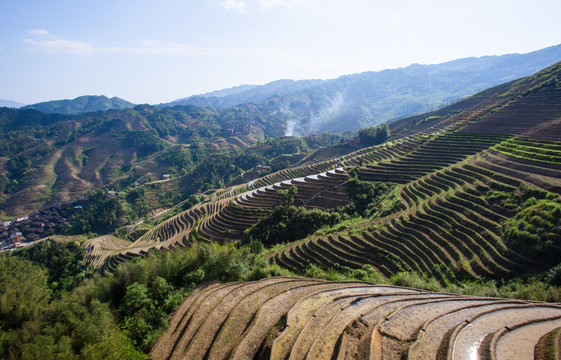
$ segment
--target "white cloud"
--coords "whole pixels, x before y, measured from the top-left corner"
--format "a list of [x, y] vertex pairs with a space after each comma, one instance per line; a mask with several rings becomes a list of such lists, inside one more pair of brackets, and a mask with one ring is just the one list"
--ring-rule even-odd
[[34, 29], [27, 31], [27, 33], [32, 36], [44, 36], [49, 35], [49, 32], [47, 30], [43, 29]]
[[[277, 66], [286, 66], [301, 69], [322, 69], [333, 70], [342, 65], [338, 59], [342, 57], [348, 59], [354, 56], [343, 54], [339, 52], [321, 52], [310, 50], [266, 48], [211, 48], [193, 47], [184, 43], [174, 43], [151, 40], [142, 40], [130, 45], [104, 46], [99, 46], [92, 43], [80, 40], [72, 40], [49, 34], [46, 30], [39, 32], [34, 30], [29, 32], [37, 35], [29, 37], [23, 40], [34, 50], [49, 53], [73, 54], [86, 56], [110, 54], [131, 54], [141, 56], [220, 56], [226, 58], [248, 59], [254, 67], [260, 65], [264, 67]], [[275, 6], [280, 0], [268, 0], [270, 6]]]
[[93, 53], [95, 49], [89, 44], [81, 41], [74, 41], [62, 39], [39, 39], [29, 38], [24, 40], [25, 42], [34, 46], [40, 50], [45, 51], [50, 53], [63, 52], [69, 53], [84, 54], [88, 55]]
[[243, 0], [225, 0], [221, 2], [220, 1], [220, 6], [227, 10], [234, 10], [238, 11], [243, 14], [247, 12], [249, 5]]
[[[226, 58], [246, 59], [251, 67], [260, 66], [264, 67], [279, 66], [285, 66], [296, 69], [306, 69], [334, 71], [343, 67], [349, 60], [355, 58], [357, 54], [346, 54], [339, 51], [330, 52], [326, 51], [278, 48], [209, 48], [193, 47], [184, 43], [174, 43], [151, 40], [142, 40], [130, 45], [116, 46], [97, 46], [93, 43], [77, 40], [71, 40], [58, 36], [41, 34], [24, 39], [25, 43], [31, 46], [33, 50], [49, 53], [62, 53], [88, 56], [110, 54], [131, 54], [141, 56], [218, 56]], [[240, 66], [238, 62], [235, 66]]]

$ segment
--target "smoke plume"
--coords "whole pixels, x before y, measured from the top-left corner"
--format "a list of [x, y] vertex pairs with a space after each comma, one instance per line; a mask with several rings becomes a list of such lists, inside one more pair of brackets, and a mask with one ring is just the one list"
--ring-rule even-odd
[[298, 117], [293, 114], [287, 106], [283, 106], [278, 110], [290, 116], [290, 119], [288, 120], [286, 125], [285, 136], [306, 135], [317, 133], [323, 125], [333, 120], [334, 117], [340, 113], [341, 108], [344, 103], [344, 97], [339, 91], [331, 100], [330, 104], [322, 108], [310, 117]]

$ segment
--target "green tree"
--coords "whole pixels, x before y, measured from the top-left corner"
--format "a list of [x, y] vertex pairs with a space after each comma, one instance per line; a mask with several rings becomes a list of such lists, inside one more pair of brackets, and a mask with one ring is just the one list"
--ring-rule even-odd
[[373, 127], [369, 127], [359, 130], [359, 137], [364, 145], [367, 146], [377, 145], [382, 143], [388, 139], [390, 135], [390, 130], [388, 124], [385, 123], [381, 125]]
[[28, 261], [13, 257], [0, 256], [0, 327], [5, 328], [13, 328], [21, 326], [22, 323], [31, 319], [38, 315], [39, 311], [46, 306], [50, 293], [47, 287], [47, 275], [44, 270]]
[[[270, 246], [277, 243], [293, 241], [303, 238], [313, 233], [325, 225], [331, 226], [341, 221], [342, 217], [339, 213], [325, 211], [317, 209], [313, 209], [309, 210], [303, 207], [289, 206], [278, 206], [274, 211], [247, 230], [244, 237], [246, 243], [260, 242], [266, 246]], [[251, 246], [259, 246], [255, 244]]]
[[71, 339], [65, 335], [56, 341], [51, 336], [43, 335], [35, 336], [32, 341], [23, 345], [22, 360], [50, 359], [57, 360], [76, 360], [80, 358], [74, 352], [71, 345]]
[[81, 234], [91, 232], [102, 234], [110, 233], [125, 223], [127, 214], [127, 211], [124, 200], [117, 197], [108, 196], [106, 192], [99, 190], [88, 195], [89, 202], [81, 209], [77, 210], [70, 216], [70, 221], [73, 225], [69, 232], [76, 234]]
[[143, 284], [136, 282], [127, 288], [123, 303], [123, 311], [127, 314], [131, 315], [142, 309], [151, 305], [151, 301], [148, 295], [148, 288]]
[[295, 201], [295, 198], [298, 192], [298, 188], [292, 185], [289, 189], [285, 190], [278, 190], [277, 193], [281, 198], [281, 205], [286, 207], [294, 205]]
[[366, 217], [374, 216], [384, 216], [398, 209], [402, 206], [399, 196], [395, 192], [396, 186], [389, 183], [361, 181], [354, 177], [347, 182], [348, 187], [349, 203], [343, 210], [350, 215]]
[[83, 280], [83, 274], [82, 263], [85, 252], [84, 248], [74, 243], [59, 244], [49, 240], [40, 243], [32, 247], [20, 250], [14, 253], [14, 256], [29, 260], [45, 269], [48, 273], [48, 283], [52, 290], [57, 292], [62, 291], [70, 291]]
[[50, 293], [47, 287], [47, 275], [44, 270], [28, 261], [14, 257], [0, 256], [0, 358], [7, 359], [20, 358], [23, 344], [26, 338], [33, 338], [37, 333], [38, 321], [40, 313], [47, 305]]

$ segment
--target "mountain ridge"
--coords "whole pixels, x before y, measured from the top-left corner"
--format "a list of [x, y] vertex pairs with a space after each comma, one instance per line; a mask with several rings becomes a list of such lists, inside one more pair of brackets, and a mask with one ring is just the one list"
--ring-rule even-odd
[[[226, 108], [249, 104], [260, 104], [266, 106], [270, 112], [283, 112], [289, 124], [284, 135], [307, 135], [326, 131], [337, 132], [353, 130], [439, 109], [482, 90], [535, 73], [561, 59], [561, 44], [524, 54], [489, 55], [457, 59], [437, 64], [414, 64], [404, 67], [344, 75], [328, 80], [311, 79], [299, 80], [281, 79], [262, 85], [241, 85], [178, 99], [171, 102], [153, 106], [170, 107], [181, 105], [191, 105], [216, 108]], [[23, 109], [35, 109], [48, 114], [58, 113], [68, 115], [76, 115], [90, 112], [132, 108], [134, 104], [116, 97], [85, 95], [71, 100], [55, 100], [24, 106]]]
[[[266, 104], [273, 111], [283, 111], [293, 123], [293, 131], [285, 134], [307, 135], [311, 133], [326, 131], [342, 132], [352, 130], [438, 109], [478, 92], [496, 85], [530, 75], [561, 60], [561, 44], [524, 54], [491, 55], [458, 59], [438, 64], [413, 64], [402, 68], [363, 72], [326, 80], [279, 80], [220, 97], [200, 95], [182, 99], [161, 106], [183, 105], [190, 104], [217, 108], [235, 106], [246, 103], [255, 103]], [[325, 109], [330, 109], [329, 114], [325, 114]]]
[[22, 107], [22, 109], [32, 109], [40, 111], [46, 114], [54, 114], [56, 113], [66, 115], [77, 115], [90, 112], [105, 111], [113, 109], [118, 109], [120, 110], [134, 107], [134, 104], [118, 97], [114, 97], [110, 98], [104, 95], [84, 95], [73, 99], [55, 100], [33, 104]]
[[20, 108], [27, 105], [16, 101], [3, 99], [0, 99], [0, 107], [7, 107], [16, 108]]

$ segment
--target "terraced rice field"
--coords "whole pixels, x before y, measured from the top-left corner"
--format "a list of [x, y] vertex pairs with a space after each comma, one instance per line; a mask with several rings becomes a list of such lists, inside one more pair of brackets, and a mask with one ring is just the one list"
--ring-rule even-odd
[[[321, 237], [314, 237], [292, 244], [268, 257], [281, 266], [298, 272], [313, 264], [328, 267], [346, 266], [356, 268], [368, 263], [384, 276], [389, 277], [402, 270], [422, 272], [443, 281], [457, 276], [475, 278], [498, 278], [515, 274], [533, 261], [508, 249], [501, 238], [502, 225], [510, 216], [490, 206], [485, 197], [491, 191], [516, 192], [523, 184], [561, 194], [561, 143], [500, 135], [474, 134], [456, 131], [452, 132], [438, 129], [383, 146], [359, 150], [344, 157], [327, 161], [328, 166], [340, 162], [371, 164], [359, 168], [358, 177], [363, 180], [392, 182], [402, 184], [399, 194], [406, 209], [387, 217], [363, 224], [360, 231], [349, 231]], [[177, 246], [186, 246], [193, 233], [200, 240], [222, 242], [241, 239], [243, 232], [281, 202], [276, 191], [294, 186], [298, 188], [297, 203], [310, 207], [333, 208], [345, 205], [348, 201], [346, 182], [349, 178], [345, 168], [341, 167], [322, 173], [287, 179], [199, 206], [175, 217], [137, 238], [123, 249], [116, 245], [104, 246], [102, 242], [93, 242], [87, 257], [89, 265], [112, 269], [120, 262], [144, 254], [151, 248], [170, 250]], [[316, 164], [316, 168], [306, 166], [292, 172], [286, 171], [270, 175], [255, 183], [268, 183], [286, 176], [298, 175], [327, 165]]]
[[431, 138], [407, 154], [390, 161], [381, 161], [373, 165], [360, 169], [359, 176], [360, 180], [370, 181], [391, 182], [403, 184], [414, 180], [420, 177], [461, 161], [468, 157], [490, 147], [503, 140], [505, 136], [497, 136], [481, 134], [465, 134], [453, 132]]
[[144, 256], [149, 249], [171, 250], [178, 246], [187, 246], [194, 235], [198, 240], [223, 242], [242, 239], [243, 232], [280, 203], [280, 198], [277, 194], [278, 190], [287, 189], [293, 186], [298, 188], [296, 199], [298, 203], [311, 208], [332, 208], [345, 205], [348, 200], [345, 184], [349, 176], [343, 168], [337, 168], [321, 173], [284, 181], [265, 186], [243, 193], [236, 197], [228, 197], [221, 200], [212, 201], [192, 208], [143, 233], [135, 233], [129, 238], [132, 242], [105, 237], [93, 239], [89, 244], [86, 256], [85, 264], [97, 268], [114, 270], [118, 264], [137, 256]]
[[361, 149], [340, 158], [335, 158], [320, 162], [283, 170], [266, 176], [255, 181], [248, 186], [240, 185], [220, 190], [214, 193], [211, 201], [188, 210], [172, 218], [143, 234], [136, 233], [129, 237], [130, 242], [116, 241], [113, 245], [107, 238], [93, 239], [88, 246], [85, 264], [95, 268], [113, 270], [122, 262], [147, 253], [150, 249], [171, 250], [178, 246], [187, 246], [194, 236], [197, 240], [223, 242], [241, 239], [243, 232], [281, 202], [276, 191], [294, 186], [298, 188], [296, 203], [311, 208], [328, 209], [346, 205], [348, 201], [346, 183], [349, 178], [347, 169], [359, 164], [366, 164], [393, 159], [406, 155], [431, 138], [422, 134], [379, 146]]
[[389, 277], [403, 270], [420, 272], [443, 281], [455, 278], [500, 278], [514, 276], [536, 262], [508, 249], [502, 238], [502, 226], [512, 215], [493, 205], [486, 199], [491, 192], [519, 193], [524, 185], [561, 194], [561, 143], [498, 135], [475, 134], [454, 132], [438, 135], [421, 144], [409, 153], [397, 159], [360, 168], [359, 179], [392, 182], [402, 184], [399, 194], [406, 209], [390, 216], [363, 224], [360, 228], [327, 236], [313, 237], [288, 245], [283, 249], [267, 256], [282, 267], [301, 272], [312, 264], [327, 268], [345, 266], [357, 269], [364, 264], [370, 264], [382, 275]]
[[[297, 278], [271, 278], [254, 282], [206, 284], [194, 290], [170, 319], [168, 330], [155, 345], [151, 353], [152, 359], [416, 359], [545, 359], [545, 353], [551, 343], [558, 341], [561, 327], [561, 305], [516, 300], [466, 296], [429, 292], [399, 287], [374, 285], [360, 282], [330, 282], [321, 280]], [[561, 355], [557, 347], [553, 356]]]
[[383, 276], [389, 277], [401, 271], [416, 271], [440, 280], [506, 278], [516, 276], [526, 268], [536, 265], [536, 259], [530, 259], [509, 249], [503, 239], [502, 226], [514, 215], [489, 199], [495, 193], [520, 194], [525, 188], [549, 191], [561, 197], [561, 86], [542, 86], [549, 75], [561, 72], [561, 66], [557, 65], [540, 76], [528, 78], [492, 89], [443, 110], [432, 120], [417, 118], [396, 123], [392, 140], [386, 144], [362, 149], [320, 162], [311, 162], [271, 174], [247, 184], [220, 190], [214, 193], [211, 201], [186, 211], [127, 243], [119, 241], [95, 240], [89, 245], [86, 263], [90, 265], [112, 269], [119, 263], [132, 257], [142, 255], [152, 248], [171, 250], [177, 246], [187, 246], [192, 238], [204, 241], [226, 242], [240, 239], [244, 231], [281, 202], [276, 191], [294, 186], [298, 188], [296, 203], [307, 207], [329, 209], [345, 205], [348, 201], [347, 188], [348, 172], [356, 173], [359, 180], [398, 184], [402, 207], [385, 217], [366, 220], [354, 228], [322, 236], [315, 236], [292, 243], [281, 249], [266, 255], [268, 259], [284, 267], [300, 273], [313, 263], [323, 268], [360, 267], [368, 263]]
[[530, 136], [534, 139], [540, 140], [553, 141], [559, 140], [559, 135], [561, 132], [561, 91], [556, 88], [547, 88], [537, 93], [531, 94], [515, 100], [499, 110], [465, 127], [462, 131], [473, 133], [474, 132], [483, 132], [491, 134], [508, 134]]

